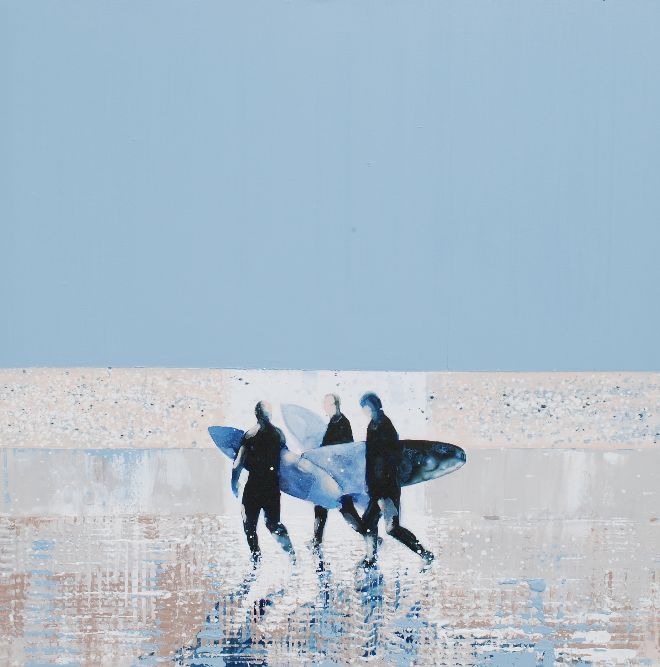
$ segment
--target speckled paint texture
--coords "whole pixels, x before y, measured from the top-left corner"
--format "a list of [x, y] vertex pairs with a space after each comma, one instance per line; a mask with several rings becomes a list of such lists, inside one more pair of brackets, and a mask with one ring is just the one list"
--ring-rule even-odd
[[[16, 369], [0, 371], [0, 665], [298, 665], [309, 664], [460, 665], [660, 665], [660, 373], [392, 373], [139, 369]], [[260, 524], [264, 563], [252, 573], [240, 520], [240, 506], [229, 490], [230, 462], [214, 446], [205, 430], [211, 425], [251, 426], [255, 401], [269, 399], [293, 450], [297, 445], [283, 423], [280, 405], [293, 402], [321, 414], [324, 393], [338, 392], [356, 437], [363, 438], [367, 421], [357, 402], [364, 390], [376, 391], [402, 437], [448, 441], [465, 448], [469, 461], [458, 472], [402, 491], [402, 519], [438, 557], [431, 570], [422, 573], [419, 559], [386, 536], [378, 568], [367, 573], [357, 568], [364, 546], [336, 512], [330, 512], [322, 564], [304, 546], [312, 535], [313, 507], [284, 496], [282, 514], [300, 559], [294, 569]]]

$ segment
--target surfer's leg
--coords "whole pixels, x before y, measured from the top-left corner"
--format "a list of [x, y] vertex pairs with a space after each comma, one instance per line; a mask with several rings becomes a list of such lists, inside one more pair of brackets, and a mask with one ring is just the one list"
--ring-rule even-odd
[[362, 519], [358, 513], [353, 500], [350, 496], [343, 496], [341, 499], [341, 503], [340, 512], [347, 523], [357, 532], [363, 535], [366, 533], [366, 529]]
[[378, 523], [381, 513], [377, 498], [371, 498], [364, 514], [362, 518], [362, 522], [365, 529], [364, 535], [365, 539], [366, 554], [364, 561], [365, 565], [373, 565], [377, 557], [378, 529]]
[[257, 561], [261, 556], [256, 529], [259, 515], [261, 509], [260, 504], [257, 500], [244, 493], [242, 500], [242, 513], [243, 525], [246, 537], [251, 553], [253, 561]]
[[324, 531], [328, 514], [328, 510], [322, 506], [315, 506], [314, 509], [315, 518], [314, 527], [314, 537], [313, 542], [314, 546], [318, 546], [322, 543]]
[[292, 560], [295, 561], [295, 552], [286, 527], [280, 521], [280, 493], [278, 492], [271, 497], [265, 500], [263, 505], [265, 521], [267, 528], [275, 538], [283, 549], [287, 552]]
[[396, 497], [392, 498], [390, 497], [383, 500], [383, 510], [387, 533], [416, 553], [425, 560], [430, 563], [434, 557], [432, 553], [424, 548], [413, 533], [399, 524], [399, 499]]

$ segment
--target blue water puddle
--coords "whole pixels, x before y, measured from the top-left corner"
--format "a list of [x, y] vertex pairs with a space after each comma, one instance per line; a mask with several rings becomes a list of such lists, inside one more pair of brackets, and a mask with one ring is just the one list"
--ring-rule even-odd
[[[521, 616], [538, 622], [518, 625], [497, 625], [492, 629], [511, 631], [521, 630], [530, 638], [525, 641], [512, 642], [505, 648], [501, 645], [496, 649], [476, 652], [479, 661], [477, 664], [487, 667], [532, 666], [550, 667], [556, 664], [559, 641], [554, 641], [553, 637], [581, 632], [605, 630], [607, 626], [603, 623], [560, 623], [551, 627], [547, 625], [542, 594], [547, 590], [545, 579], [504, 579], [499, 582], [501, 586], [514, 586], [522, 583], [528, 586], [530, 593], [528, 605], [536, 611]], [[591, 661], [571, 660], [571, 665], [590, 666]], [[580, 644], [585, 640], [572, 636], [571, 643]], [[565, 616], [560, 609], [555, 616], [555, 620], [560, 620]], [[497, 616], [505, 616], [504, 612], [499, 610]], [[561, 639], [562, 645], [567, 640]], [[540, 635], [541, 639], [533, 639]]]
[[52, 540], [39, 539], [41, 540], [33, 540], [32, 547], [33, 551], [43, 550], [44, 551], [50, 551], [55, 547], [55, 542]]
[[[81, 652], [75, 647], [63, 647], [56, 640], [62, 636], [57, 629], [58, 618], [60, 613], [56, 603], [59, 585], [48, 565], [53, 559], [53, 552], [56, 546], [55, 539], [38, 539], [32, 541], [28, 558], [36, 565], [29, 570], [29, 584], [25, 604], [25, 628], [23, 634], [27, 641], [24, 651], [27, 657], [38, 656], [39, 660], [28, 660], [27, 665], [66, 664], [61, 662], [63, 655], [77, 655]], [[65, 663], [71, 665], [76, 665], [79, 663]]]

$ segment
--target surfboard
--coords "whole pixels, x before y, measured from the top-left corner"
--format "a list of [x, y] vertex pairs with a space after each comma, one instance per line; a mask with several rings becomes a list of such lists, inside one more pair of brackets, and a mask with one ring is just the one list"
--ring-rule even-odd
[[[282, 491], [292, 496], [330, 508], [339, 507], [342, 495], [350, 495], [361, 501], [366, 497], [365, 474], [365, 442], [356, 442], [308, 449], [301, 456], [287, 449], [283, 450], [280, 465], [280, 483]], [[402, 486], [416, 484], [446, 475], [462, 467], [466, 461], [466, 451], [454, 444], [422, 440], [402, 440], [403, 456], [399, 472]], [[233, 460], [237, 454], [244, 431], [232, 427], [214, 426], [207, 429], [213, 441], [226, 456]]]

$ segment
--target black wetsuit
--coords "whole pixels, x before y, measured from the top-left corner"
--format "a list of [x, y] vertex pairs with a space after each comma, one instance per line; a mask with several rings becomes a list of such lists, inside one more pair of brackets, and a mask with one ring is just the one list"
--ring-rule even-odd
[[367, 491], [371, 499], [394, 498], [400, 495], [399, 467], [403, 454], [403, 447], [400, 442], [398, 434], [391, 421], [386, 415], [382, 414], [379, 421], [371, 420], [368, 426], [366, 441], [366, 463], [365, 472]]
[[365, 527], [375, 540], [377, 539], [378, 523], [381, 513], [380, 501], [391, 501], [395, 510], [386, 530], [389, 534], [420, 555], [427, 553], [412, 532], [401, 526], [399, 520], [401, 487], [399, 473], [399, 468], [403, 455], [403, 448], [397, 432], [389, 418], [381, 412], [378, 419], [372, 419], [367, 430], [365, 479], [370, 502], [362, 518]]
[[263, 509], [266, 526], [287, 551], [290, 551], [290, 541], [285, 527], [280, 521], [280, 490], [279, 475], [281, 450], [286, 448], [284, 434], [269, 422], [264, 424], [254, 433], [249, 432], [244, 435], [241, 444], [245, 449], [243, 464], [249, 473], [242, 497], [244, 529], [250, 549], [254, 557], [258, 557], [260, 553], [256, 530], [259, 514]]
[[347, 417], [341, 413], [332, 416], [329, 422], [322, 440], [321, 446], [337, 444], [349, 443], [353, 442], [353, 437], [351, 425]]
[[[343, 413], [333, 415], [329, 422], [322, 441], [321, 446], [349, 443], [353, 442], [353, 436], [350, 423]], [[353, 499], [349, 496], [342, 496], [340, 511], [347, 522], [353, 529], [362, 534], [365, 532], [362, 521], [355, 507]], [[314, 509], [315, 516], [314, 531], [314, 543], [317, 545], [321, 544], [329, 509], [317, 505]]]

